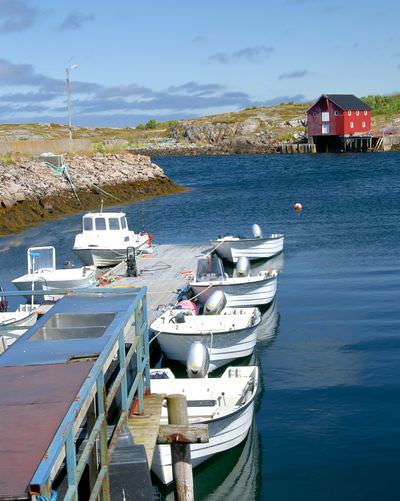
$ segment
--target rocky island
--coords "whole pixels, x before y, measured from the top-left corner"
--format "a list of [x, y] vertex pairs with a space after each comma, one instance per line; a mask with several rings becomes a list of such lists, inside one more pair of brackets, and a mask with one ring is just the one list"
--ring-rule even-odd
[[0, 235], [16, 232], [49, 219], [53, 219], [70, 213], [92, 209], [99, 209], [103, 200], [105, 206], [134, 202], [149, 197], [174, 193], [184, 190], [165, 175], [164, 171], [147, 156], [134, 154], [102, 154], [98, 153], [90, 156], [66, 156], [63, 165], [58, 167], [42, 159], [32, 160], [22, 158], [4, 163], [0, 162]]

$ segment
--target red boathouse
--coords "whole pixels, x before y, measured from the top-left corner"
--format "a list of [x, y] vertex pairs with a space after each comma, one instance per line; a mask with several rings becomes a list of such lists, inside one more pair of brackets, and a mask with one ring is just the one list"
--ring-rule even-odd
[[367, 151], [371, 146], [372, 139], [370, 134], [371, 124], [371, 108], [365, 103], [355, 96], [350, 94], [323, 94], [307, 111], [307, 129], [309, 142], [316, 145], [317, 151], [321, 152], [326, 151]]

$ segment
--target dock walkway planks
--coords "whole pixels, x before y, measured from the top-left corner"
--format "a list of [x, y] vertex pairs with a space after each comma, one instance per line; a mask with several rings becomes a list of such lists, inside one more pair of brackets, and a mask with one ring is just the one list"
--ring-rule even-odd
[[198, 258], [207, 254], [210, 250], [210, 246], [197, 244], [190, 245], [162, 244], [156, 247], [154, 254], [143, 254], [137, 258], [137, 266], [140, 273], [140, 277], [126, 277], [126, 263], [122, 262], [105, 274], [115, 279], [111, 286], [118, 287], [139, 287], [148, 286], [147, 298], [149, 322], [153, 321], [157, 315], [157, 306], [170, 303], [175, 300], [177, 289], [183, 287], [187, 281], [187, 277], [194, 274], [196, 270]]
[[135, 444], [140, 445], [144, 445], [146, 452], [149, 468], [151, 468], [155, 445], [156, 444], [159, 431], [160, 421], [162, 406], [165, 395], [157, 394], [144, 395], [143, 414], [139, 415], [134, 414], [128, 418], [128, 426], [133, 438]]

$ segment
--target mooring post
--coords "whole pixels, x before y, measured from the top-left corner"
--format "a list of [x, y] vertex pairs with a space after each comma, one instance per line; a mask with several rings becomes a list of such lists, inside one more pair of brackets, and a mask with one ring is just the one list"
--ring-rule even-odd
[[[194, 497], [193, 478], [191, 460], [190, 447], [189, 443], [177, 443], [171, 443], [171, 451], [173, 475], [174, 482], [175, 498], [178, 501], [194, 501]], [[169, 424], [188, 425], [187, 403], [185, 395], [179, 394], [174, 394], [167, 397], [168, 419]]]

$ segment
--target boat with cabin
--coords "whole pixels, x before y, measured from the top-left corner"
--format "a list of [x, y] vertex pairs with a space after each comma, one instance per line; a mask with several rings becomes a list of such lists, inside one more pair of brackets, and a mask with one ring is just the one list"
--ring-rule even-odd
[[[150, 393], [169, 394], [184, 394], [187, 399], [187, 404], [189, 424], [208, 424], [209, 443], [190, 444], [192, 466], [195, 467], [218, 453], [229, 450], [244, 441], [252, 424], [254, 412], [254, 404], [258, 386], [258, 368], [254, 366], [228, 367], [219, 378], [183, 378], [176, 379], [170, 369], [151, 369]], [[152, 465], [152, 470], [162, 483], [168, 484], [173, 481], [172, 471], [171, 450], [169, 445], [156, 445]], [[168, 424], [167, 406], [163, 404], [160, 424]]]
[[[78, 268], [71, 267], [61, 268], [56, 268], [56, 252], [54, 247], [50, 246], [42, 247], [30, 247], [27, 251], [27, 273], [19, 277], [15, 278], [12, 282], [19, 291], [33, 291], [59, 289], [77, 289], [91, 287], [96, 285], [95, 268], [92, 266], [85, 266]], [[31, 295], [27, 296], [28, 300]]]
[[243, 237], [231, 235], [224, 235], [211, 242], [219, 256], [228, 261], [236, 263], [240, 257], [245, 257], [250, 260], [266, 259], [277, 255], [283, 251], [284, 237], [284, 233], [276, 233], [263, 237], [261, 229], [258, 224], [254, 224], [252, 228], [253, 232], [253, 237]]
[[129, 230], [125, 212], [90, 212], [83, 215], [82, 222], [82, 233], [76, 234], [73, 250], [85, 265], [93, 265], [100, 267], [113, 266], [125, 260], [127, 256], [128, 247], [134, 249], [134, 251], [151, 252], [152, 246], [152, 238], [151, 234], [143, 232], [137, 233], [133, 231]]

